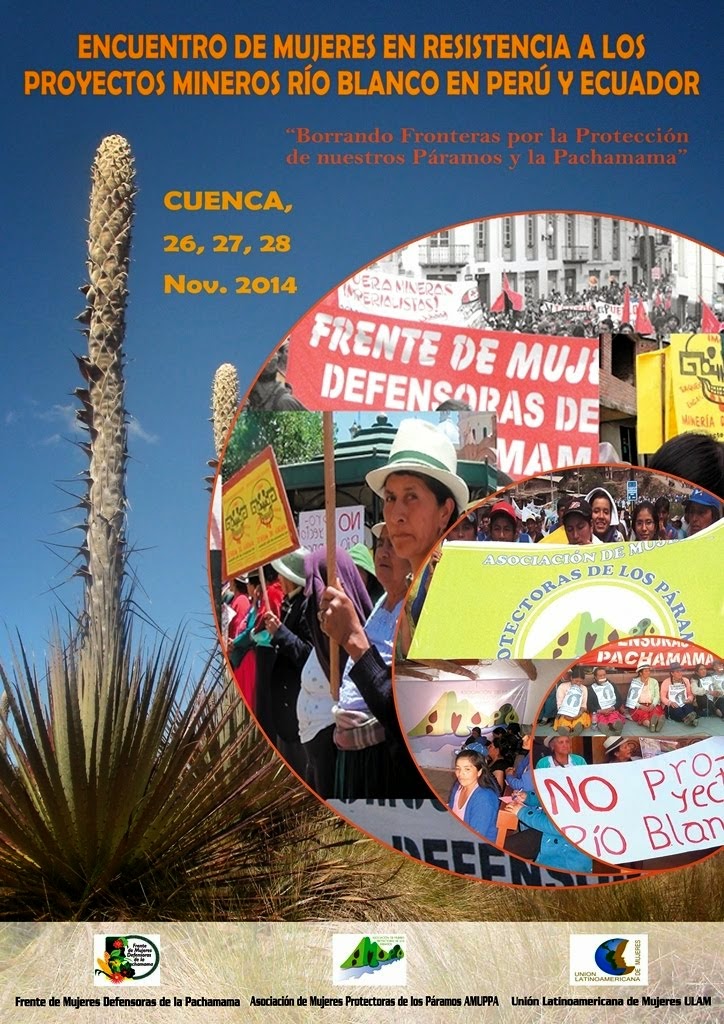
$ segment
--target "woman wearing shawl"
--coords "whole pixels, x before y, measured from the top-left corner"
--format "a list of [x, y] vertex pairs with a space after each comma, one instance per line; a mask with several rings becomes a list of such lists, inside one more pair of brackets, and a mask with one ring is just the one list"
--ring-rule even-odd
[[625, 539], [619, 527], [620, 523], [617, 508], [611, 495], [605, 488], [597, 487], [592, 490], [585, 497], [591, 506], [593, 533], [601, 542], [620, 542]]
[[[306, 622], [312, 639], [312, 649], [301, 673], [301, 687], [297, 704], [300, 739], [307, 758], [309, 783], [318, 795], [326, 799], [333, 797], [336, 765], [336, 748], [333, 737], [335, 727], [329, 675], [330, 665], [328, 636], [322, 631], [320, 621], [320, 601], [327, 587], [327, 568], [326, 551], [320, 550], [310, 554], [305, 561]], [[357, 569], [345, 551], [337, 549], [336, 556], [337, 577], [357, 617], [365, 621], [371, 610], [370, 599]], [[340, 650], [340, 672], [344, 669], [346, 653]]]

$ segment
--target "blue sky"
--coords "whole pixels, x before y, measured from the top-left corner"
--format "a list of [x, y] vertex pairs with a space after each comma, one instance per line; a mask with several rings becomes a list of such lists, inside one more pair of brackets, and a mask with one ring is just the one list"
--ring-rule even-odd
[[[84, 466], [73, 419], [73, 389], [80, 384], [73, 354], [83, 349], [74, 318], [82, 308], [89, 170], [97, 142], [108, 133], [126, 134], [135, 152], [139, 188], [131, 270], [127, 339], [127, 404], [130, 414], [129, 531], [144, 612], [173, 634], [180, 621], [189, 622], [193, 647], [202, 650], [210, 621], [205, 587], [206, 461], [214, 455], [208, 408], [215, 367], [228, 360], [238, 367], [244, 388], [294, 322], [332, 286], [380, 254], [451, 223], [530, 209], [591, 210], [658, 223], [719, 249], [722, 244], [721, 163], [721, 78], [718, 49], [703, 44], [723, 23], [712, 4], [679, 5], [663, 0], [651, 14], [614, 1], [598, 14], [576, 10], [558, 25], [552, 9], [529, 3], [472, 12], [470, 5], [350, 3], [339, 9], [302, 1], [291, 10], [266, 4], [130, 2], [117, 11], [81, 1], [66, 8], [41, 0], [25, 10], [7, 10], [2, 41], [3, 135], [3, 369], [0, 375], [0, 457], [4, 486], [0, 502], [0, 657], [8, 651], [5, 630], [19, 630], [29, 650], [42, 651], [51, 628], [51, 610], [63, 608], [50, 591], [68, 577], [67, 549], [48, 545], [75, 543], [80, 514], [66, 494]], [[516, 97], [416, 98], [261, 97], [233, 98], [22, 96], [23, 69], [88, 67], [75, 56], [77, 32], [280, 32], [487, 32], [646, 33], [647, 68], [697, 68], [703, 92], [697, 99]], [[598, 129], [671, 127], [692, 134], [686, 157], [675, 168], [495, 168], [290, 166], [285, 159], [292, 145], [286, 128], [307, 125], [316, 130], [433, 129], [528, 131], [581, 124]], [[255, 189], [275, 189], [294, 206], [293, 213], [173, 213], [163, 207], [168, 189]], [[290, 234], [293, 250], [284, 256], [177, 256], [163, 252], [163, 235], [192, 233], [207, 240], [215, 233]], [[298, 277], [298, 293], [275, 296], [164, 296], [163, 275], [183, 272], [211, 278], [278, 274]], [[60, 597], [75, 608], [80, 596], [72, 585], [61, 587]]]

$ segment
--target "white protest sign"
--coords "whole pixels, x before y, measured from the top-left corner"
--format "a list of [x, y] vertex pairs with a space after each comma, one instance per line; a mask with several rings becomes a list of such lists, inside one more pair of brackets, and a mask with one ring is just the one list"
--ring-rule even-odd
[[534, 773], [536, 788], [541, 802], [553, 820], [569, 839], [596, 859], [616, 864], [715, 848], [724, 843], [724, 736], [710, 738], [646, 760], [623, 763], [573, 767], [564, 772], [538, 768]]
[[[336, 519], [336, 538], [337, 546], [346, 550], [359, 543], [364, 543], [364, 506], [359, 505], [340, 508], [335, 509]], [[326, 547], [325, 520], [325, 509], [299, 512], [298, 534], [301, 545], [312, 551]]]

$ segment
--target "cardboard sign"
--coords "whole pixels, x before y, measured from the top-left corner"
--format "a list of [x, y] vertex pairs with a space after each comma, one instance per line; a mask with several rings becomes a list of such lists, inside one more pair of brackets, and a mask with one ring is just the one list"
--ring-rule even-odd
[[299, 541], [284, 487], [272, 448], [268, 447], [250, 461], [222, 486], [222, 510], [224, 553], [224, 578], [230, 579], [270, 561], [299, 547]]
[[601, 645], [627, 637], [669, 636], [716, 650], [721, 642], [721, 623], [724, 604], [719, 572], [724, 544], [724, 520], [691, 537], [680, 541], [640, 541], [582, 546], [531, 545], [467, 542], [446, 543], [432, 579], [409, 653], [410, 659], [577, 659]]
[[496, 413], [498, 468], [512, 477], [522, 477], [555, 468], [597, 461], [598, 449], [599, 403], [598, 339], [541, 336], [492, 331], [344, 310], [329, 296], [298, 323], [291, 335], [287, 379], [299, 400], [309, 409], [342, 410], [370, 407], [409, 412], [432, 411], [447, 398], [463, 399], [473, 410]]
[[[365, 510], [364, 506], [351, 506], [335, 509], [336, 527], [336, 546], [346, 550], [358, 543], [364, 543], [364, 518]], [[303, 511], [299, 513], [298, 530], [300, 544], [312, 552], [326, 547], [326, 514], [324, 508], [319, 510]]]
[[646, 760], [625, 763], [570, 767], [567, 771], [538, 769], [534, 772], [536, 788], [542, 804], [552, 819], [568, 838], [596, 859], [615, 864], [716, 848], [724, 844], [724, 736], [711, 738]]

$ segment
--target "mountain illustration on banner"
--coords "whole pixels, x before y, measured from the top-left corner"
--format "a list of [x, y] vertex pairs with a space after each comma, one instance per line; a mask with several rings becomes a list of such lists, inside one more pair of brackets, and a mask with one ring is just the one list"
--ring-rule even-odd
[[534, 658], [549, 659], [572, 658], [578, 656], [581, 651], [588, 652], [604, 644], [614, 642], [624, 637], [631, 637], [653, 635], [656, 631], [650, 618], [642, 618], [636, 625], [629, 628], [616, 628], [601, 618], [594, 620], [588, 611], [574, 615], [554, 641], [544, 647]]
[[719, 568], [724, 547], [724, 520], [719, 520], [685, 540], [632, 541], [579, 546], [555, 544], [521, 546], [515, 543], [473, 542], [447, 542], [430, 584], [408, 654], [411, 660], [561, 659], [582, 657], [596, 646], [627, 637], [666, 636], [713, 650], [721, 647], [721, 624], [724, 608]]
[[340, 969], [350, 969], [364, 967], [376, 968], [386, 963], [404, 958], [404, 952], [400, 945], [396, 943], [389, 950], [385, 950], [378, 943], [365, 935], [346, 960], [340, 965]]
[[423, 736], [444, 736], [448, 735], [467, 736], [473, 727], [488, 728], [500, 725], [504, 725], [519, 721], [518, 715], [512, 704], [506, 703], [492, 713], [479, 712], [467, 698], [459, 699], [454, 690], [444, 692], [422, 719], [408, 734], [412, 738]]

